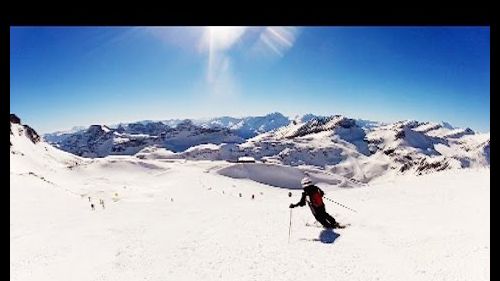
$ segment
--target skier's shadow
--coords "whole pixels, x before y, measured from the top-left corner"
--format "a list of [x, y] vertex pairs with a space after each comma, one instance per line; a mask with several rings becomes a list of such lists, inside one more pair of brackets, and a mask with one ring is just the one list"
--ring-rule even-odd
[[341, 235], [337, 233], [332, 229], [325, 229], [320, 233], [318, 241], [319, 240], [323, 243], [334, 243], [336, 239]]
[[306, 239], [304, 238], [300, 240], [317, 241], [328, 244], [334, 243], [336, 239], [341, 235], [337, 233], [332, 229], [325, 229], [323, 230], [322, 230], [319, 236], [319, 238], [313, 239]]

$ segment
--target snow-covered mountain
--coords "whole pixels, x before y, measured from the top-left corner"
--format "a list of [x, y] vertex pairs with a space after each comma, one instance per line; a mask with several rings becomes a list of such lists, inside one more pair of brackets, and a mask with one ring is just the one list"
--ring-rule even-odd
[[[280, 113], [276, 112], [261, 116], [253, 116], [238, 118], [226, 116], [207, 119], [171, 119], [160, 121], [145, 120], [131, 123], [120, 123], [107, 126], [109, 128], [117, 131], [121, 133], [153, 135], [159, 135], [160, 133], [184, 124], [189, 121], [193, 125], [206, 129], [228, 129], [234, 134], [244, 139], [250, 138], [262, 133], [277, 129], [290, 123], [290, 119]], [[69, 137], [73, 134], [81, 133], [88, 128], [79, 126], [67, 131], [61, 131], [45, 134], [43, 138], [52, 143], [59, 143], [63, 142], [65, 138]]]
[[227, 116], [200, 121], [196, 124], [203, 126], [213, 128], [221, 127], [229, 129], [239, 136], [246, 139], [253, 137], [259, 134], [274, 130], [287, 125], [291, 122], [289, 118], [280, 113], [277, 112], [271, 113], [264, 116], [255, 116], [240, 118], [236, 118]]
[[112, 154], [134, 154], [143, 148], [151, 145], [162, 146], [173, 151], [181, 151], [195, 145], [207, 143], [239, 143], [248, 138], [286, 125], [290, 122], [288, 118], [279, 113], [274, 113], [264, 116], [239, 118], [223, 117], [206, 120], [192, 120], [188, 119], [182, 120], [175, 119], [155, 122], [148, 120], [131, 123], [122, 123], [112, 126], [94, 125], [85, 130], [57, 132], [44, 135], [46, 140], [64, 150], [86, 157], [101, 157]]
[[145, 147], [154, 146], [164, 147], [175, 152], [183, 151], [192, 146], [208, 143], [220, 144], [221, 143], [235, 143], [242, 142], [244, 140], [225, 128], [205, 128], [195, 125], [189, 120], [185, 120], [173, 128], [160, 122], [138, 123], [130, 123], [125, 126], [120, 125], [115, 130], [104, 125], [92, 125], [86, 130], [74, 133], [55, 143], [56, 146], [63, 150], [85, 157], [103, 157], [109, 155], [132, 155], [138, 152]]
[[91, 126], [86, 130], [66, 135], [65, 139], [57, 141], [55, 145], [63, 150], [85, 157], [103, 157], [109, 155], [135, 155], [144, 159], [165, 158], [176, 159], [236, 161], [239, 157], [250, 156], [262, 162], [294, 166], [310, 166], [322, 169], [358, 182], [365, 183], [386, 173], [410, 173], [421, 174], [448, 169], [489, 166], [489, 134], [478, 134], [469, 128], [455, 128], [446, 122], [436, 123], [408, 120], [387, 124], [373, 121], [349, 118], [340, 115], [324, 116], [309, 114], [298, 116], [291, 120], [279, 113], [273, 113], [265, 116], [240, 118], [226, 117], [194, 121], [188, 119], [178, 122], [172, 127], [162, 122], [144, 121], [119, 125], [115, 128], [99, 125]]
[[84, 126], [74, 126], [74, 127], [68, 130], [52, 132], [53, 133], [47, 133], [43, 135], [44, 140], [51, 143], [57, 143], [63, 140], [68, 137], [72, 134], [88, 129]]
[[469, 128], [463, 129], [456, 129], [446, 124], [441, 124], [411, 120], [409, 121], [402, 121], [381, 127], [368, 133], [367, 138], [371, 149], [374, 151], [382, 152], [392, 160], [391, 168], [403, 172], [410, 170], [420, 174], [432, 170], [442, 170], [450, 168], [462, 168], [482, 166], [489, 166], [489, 134], [477, 134]]
[[367, 182], [386, 173], [411, 173], [420, 174], [454, 168], [489, 167], [489, 134], [477, 134], [470, 129], [458, 129], [441, 124], [413, 121], [402, 121], [387, 125], [373, 126], [369, 128], [359, 126], [356, 120], [337, 115], [332, 116], [307, 118], [308, 122], [297, 121], [273, 131], [261, 134], [241, 144], [225, 144], [193, 147], [184, 153], [174, 156], [189, 159], [236, 160], [240, 156], [250, 156], [262, 162], [282, 164], [292, 166], [312, 166], [324, 169], [332, 173], [346, 177], [358, 182]]

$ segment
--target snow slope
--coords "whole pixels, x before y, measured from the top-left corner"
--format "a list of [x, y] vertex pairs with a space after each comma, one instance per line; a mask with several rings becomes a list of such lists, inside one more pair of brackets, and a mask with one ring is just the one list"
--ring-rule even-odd
[[19, 174], [23, 173], [52, 174], [56, 174], [65, 169], [85, 163], [87, 160], [55, 148], [44, 141], [35, 141], [30, 139], [25, 126], [11, 122], [10, 149], [11, 158], [10, 159], [11, 173], [14, 171]]
[[[319, 184], [325, 191], [325, 196], [355, 209], [356, 213], [325, 200], [327, 210], [342, 223], [351, 223], [350, 227], [328, 233], [317, 227], [305, 225], [315, 223], [307, 207], [288, 210], [288, 205], [299, 201], [301, 190], [277, 188], [259, 182], [274, 174], [285, 179], [298, 171], [247, 164], [254, 180], [238, 178], [220, 175], [234, 165], [223, 161], [193, 161], [182, 159], [141, 159], [130, 156], [116, 156], [93, 159], [84, 159], [55, 149], [42, 142], [34, 143], [25, 136], [23, 127], [13, 124], [11, 139], [10, 200], [10, 280], [17, 280], [332, 280], [490, 280], [490, 194], [489, 169], [477, 168], [444, 171], [423, 176], [386, 174], [359, 188], [341, 188], [323, 181]], [[96, 208], [93, 212], [90, 208], [89, 195]], [[325, 243], [325, 237], [334, 237], [333, 243]], [[105, 209], [98, 204], [100, 198], [105, 201]]]
[[261, 183], [276, 187], [292, 189], [301, 189], [302, 187], [300, 183], [301, 179], [307, 176], [309, 177], [317, 183], [319, 182], [334, 185], [339, 185], [352, 187], [356, 185], [350, 182], [345, 178], [336, 175], [325, 173], [319, 170], [302, 168], [302, 169], [288, 166], [273, 164], [261, 164], [263, 163], [246, 164], [240, 163], [220, 169], [216, 172], [222, 175], [234, 178], [243, 178], [252, 180]]

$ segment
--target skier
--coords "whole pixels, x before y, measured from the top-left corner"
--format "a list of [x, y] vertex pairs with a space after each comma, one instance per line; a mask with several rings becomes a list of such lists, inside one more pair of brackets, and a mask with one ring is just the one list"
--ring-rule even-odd
[[[319, 222], [326, 228], [342, 228], [342, 226], [330, 215], [326, 212], [324, 203], [322, 199], [324, 192], [318, 187], [312, 184], [311, 178], [306, 177], [302, 179], [301, 184], [304, 190], [302, 194], [301, 200], [295, 204], [290, 204], [289, 208], [294, 208], [298, 206], [304, 206], [307, 201], [313, 215], [316, 219]], [[305, 200], [307, 196], [309, 196], [309, 200]]]

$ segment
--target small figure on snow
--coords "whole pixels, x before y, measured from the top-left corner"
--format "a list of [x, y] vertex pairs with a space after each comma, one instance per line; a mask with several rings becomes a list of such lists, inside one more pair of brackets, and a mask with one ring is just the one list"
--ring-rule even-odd
[[91, 204], [91, 209], [94, 210], [95, 210], [94, 204], [92, 202]]
[[[290, 204], [289, 208], [293, 208], [299, 206], [305, 206], [306, 202], [307, 202], [311, 210], [313, 215], [316, 219], [319, 222], [326, 228], [339, 228], [341, 227], [337, 221], [330, 215], [326, 212], [324, 203], [322, 199], [324, 192], [318, 187], [312, 184], [311, 178], [306, 177], [302, 179], [301, 183], [304, 191], [303, 191], [301, 199], [298, 203], [294, 204]], [[306, 200], [306, 197], [309, 197], [309, 200]]]

